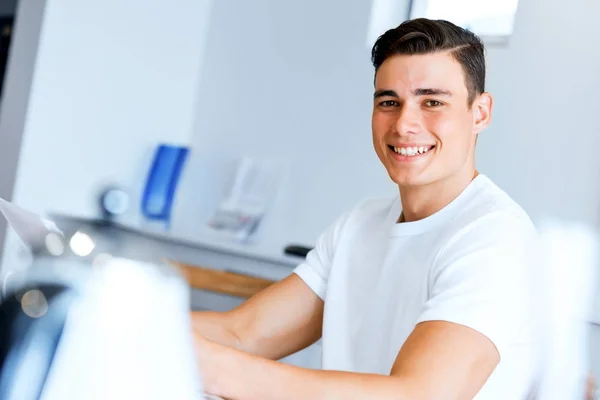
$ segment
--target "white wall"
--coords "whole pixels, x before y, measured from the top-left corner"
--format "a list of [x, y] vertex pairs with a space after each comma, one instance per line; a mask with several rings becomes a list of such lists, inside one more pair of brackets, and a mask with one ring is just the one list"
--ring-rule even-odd
[[285, 199], [265, 223], [262, 239], [276, 247], [295, 240], [311, 244], [320, 230], [327, 226], [340, 212], [352, 206], [365, 196], [395, 193], [376, 157], [371, 145], [370, 122], [373, 77], [369, 50], [366, 45], [370, 8], [369, 2], [362, 0], [327, 1], [313, 0], [293, 1], [258, 0], [250, 2], [216, 2], [213, 10], [205, 58], [206, 62], [200, 89], [193, 149], [200, 153], [220, 153], [269, 157], [284, 157], [291, 162], [291, 187]]
[[596, 225], [600, 208], [600, 158], [596, 155], [600, 144], [600, 124], [596, 121], [600, 111], [600, 102], [597, 94], [600, 89], [600, 51], [594, 38], [600, 37], [600, 26], [595, 19], [600, 13], [600, 2], [585, 0], [560, 1], [556, 0], [521, 0], [516, 18], [515, 33], [508, 48], [489, 48], [489, 90], [494, 93], [496, 101], [495, 115], [492, 127], [483, 135], [479, 144], [478, 165], [501, 185], [537, 219], [549, 214], [559, 218], [580, 220]]
[[145, 178], [146, 163], [154, 145], [161, 141], [187, 144], [191, 135], [196, 109], [196, 100], [203, 48], [203, 41], [210, 4], [209, 0], [176, 0], [167, 5], [162, 1], [113, 0], [97, 2], [84, 2], [77, 0], [48, 0], [24, 136], [23, 149], [14, 197], [19, 204], [34, 211], [55, 211], [87, 216], [96, 215], [95, 198], [103, 184], [112, 183], [135, 186], [134, 182]]

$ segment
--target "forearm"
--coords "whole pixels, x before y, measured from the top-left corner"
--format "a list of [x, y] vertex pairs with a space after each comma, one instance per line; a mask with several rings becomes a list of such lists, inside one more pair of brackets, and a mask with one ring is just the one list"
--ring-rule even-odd
[[347, 400], [373, 398], [383, 400], [390, 399], [399, 400], [418, 399], [419, 394], [409, 390], [408, 382], [404, 382], [399, 378], [381, 375], [352, 373], [333, 371], [310, 370], [260, 358], [228, 349], [221, 349], [221, 356], [216, 367], [219, 373], [215, 374], [209, 385], [208, 389], [219, 396], [230, 399], [243, 400], [303, 400], [308, 399]]
[[270, 337], [261, 340], [249, 329], [243, 329], [247, 324], [241, 326], [236, 321], [234, 317], [227, 313], [217, 312], [203, 311], [201, 312], [192, 312], [192, 322], [193, 334], [201, 337], [215, 343], [260, 357], [275, 360], [286, 356], [296, 351], [287, 351], [286, 346], [286, 342], [280, 345], [278, 339]]
[[194, 335], [199, 335], [213, 342], [229, 347], [244, 351], [247, 351], [241, 339], [236, 333], [233, 325], [229, 322], [226, 314], [217, 312], [207, 311], [195, 311], [191, 313], [192, 321], [192, 326]]
[[203, 311], [201, 312], [192, 312], [192, 326], [194, 335], [198, 335], [212, 342], [216, 343], [264, 358], [272, 360], [277, 360], [285, 357], [309, 346], [321, 336], [317, 333], [318, 329], [304, 331], [299, 327], [293, 335], [279, 333], [279, 325], [271, 323], [269, 328], [258, 331], [252, 328], [260, 325], [261, 317], [257, 316], [251, 320], [236, 318], [235, 314], [216, 312]]

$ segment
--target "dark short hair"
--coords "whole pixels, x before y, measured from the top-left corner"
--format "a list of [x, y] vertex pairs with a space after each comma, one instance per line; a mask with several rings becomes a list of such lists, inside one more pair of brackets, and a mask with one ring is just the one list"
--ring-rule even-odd
[[379, 37], [373, 47], [371, 59], [376, 73], [385, 60], [395, 55], [407, 55], [428, 54], [438, 52], [449, 52], [462, 67], [465, 75], [465, 84], [468, 90], [469, 104], [473, 102], [476, 96], [485, 91], [485, 76], [486, 72], [485, 57], [485, 48], [483, 42], [477, 35], [450, 22], [443, 20], [432, 20], [424, 18], [419, 18], [403, 22], [397, 27], [389, 30]]

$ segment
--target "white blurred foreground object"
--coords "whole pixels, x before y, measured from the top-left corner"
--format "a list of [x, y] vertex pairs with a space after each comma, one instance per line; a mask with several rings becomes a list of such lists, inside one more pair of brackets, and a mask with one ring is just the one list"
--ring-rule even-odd
[[546, 292], [543, 297], [545, 314], [545, 326], [543, 338], [545, 342], [544, 373], [536, 400], [585, 399], [586, 379], [590, 370], [590, 330], [588, 320], [591, 314], [596, 286], [596, 270], [598, 266], [598, 234], [585, 225], [571, 223], [567, 224], [556, 221], [547, 223], [539, 228], [545, 257], [544, 269], [539, 272], [543, 288]]
[[[24, 291], [31, 294], [26, 298], [22, 296], [17, 306], [11, 308], [4, 304], [3, 315], [20, 313], [11, 323], [1, 322], [4, 338], [8, 329], [12, 331], [8, 356], [0, 366], [0, 397], [4, 400], [125, 400], [202, 399], [202, 389], [195, 360], [189, 313], [189, 292], [184, 280], [172, 269], [113, 257], [100, 267], [92, 267], [58, 258], [37, 260], [33, 269], [47, 269], [46, 261], [72, 269], [83, 268], [89, 273], [81, 274], [68, 285], [47, 278], [37, 279], [35, 272], [14, 298]], [[33, 306], [24, 304], [26, 300], [30, 303], [37, 301]], [[45, 294], [47, 299], [41, 302]]]
[[199, 392], [189, 318], [188, 294], [181, 280], [173, 276], [169, 277], [161, 273], [158, 269], [123, 259], [113, 259], [107, 265], [95, 271], [80, 302], [72, 307], [41, 400], [96, 399], [196, 399]]

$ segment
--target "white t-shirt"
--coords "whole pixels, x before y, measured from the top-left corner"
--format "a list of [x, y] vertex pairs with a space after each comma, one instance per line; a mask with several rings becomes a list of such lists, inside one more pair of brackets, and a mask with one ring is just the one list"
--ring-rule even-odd
[[425, 321], [442, 320], [467, 326], [487, 336], [497, 347], [501, 361], [477, 396], [478, 400], [518, 400], [527, 398], [538, 375], [538, 350], [533, 323], [532, 302], [536, 269], [539, 264], [539, 244], [536, 229], [527, 215], [511, 198], [484, 175], [478, 175], [454, 201], [432, 216], [414, 222], [396, 223], [401, 211], [400, 199], [368, 200], [344, 215], [319, 237], [315, 247], [293, 272], [304, 280], [325, 303], [322, 343], [322, 369], [370, 373], [389, 374], [399, 350], [417, 323]]

